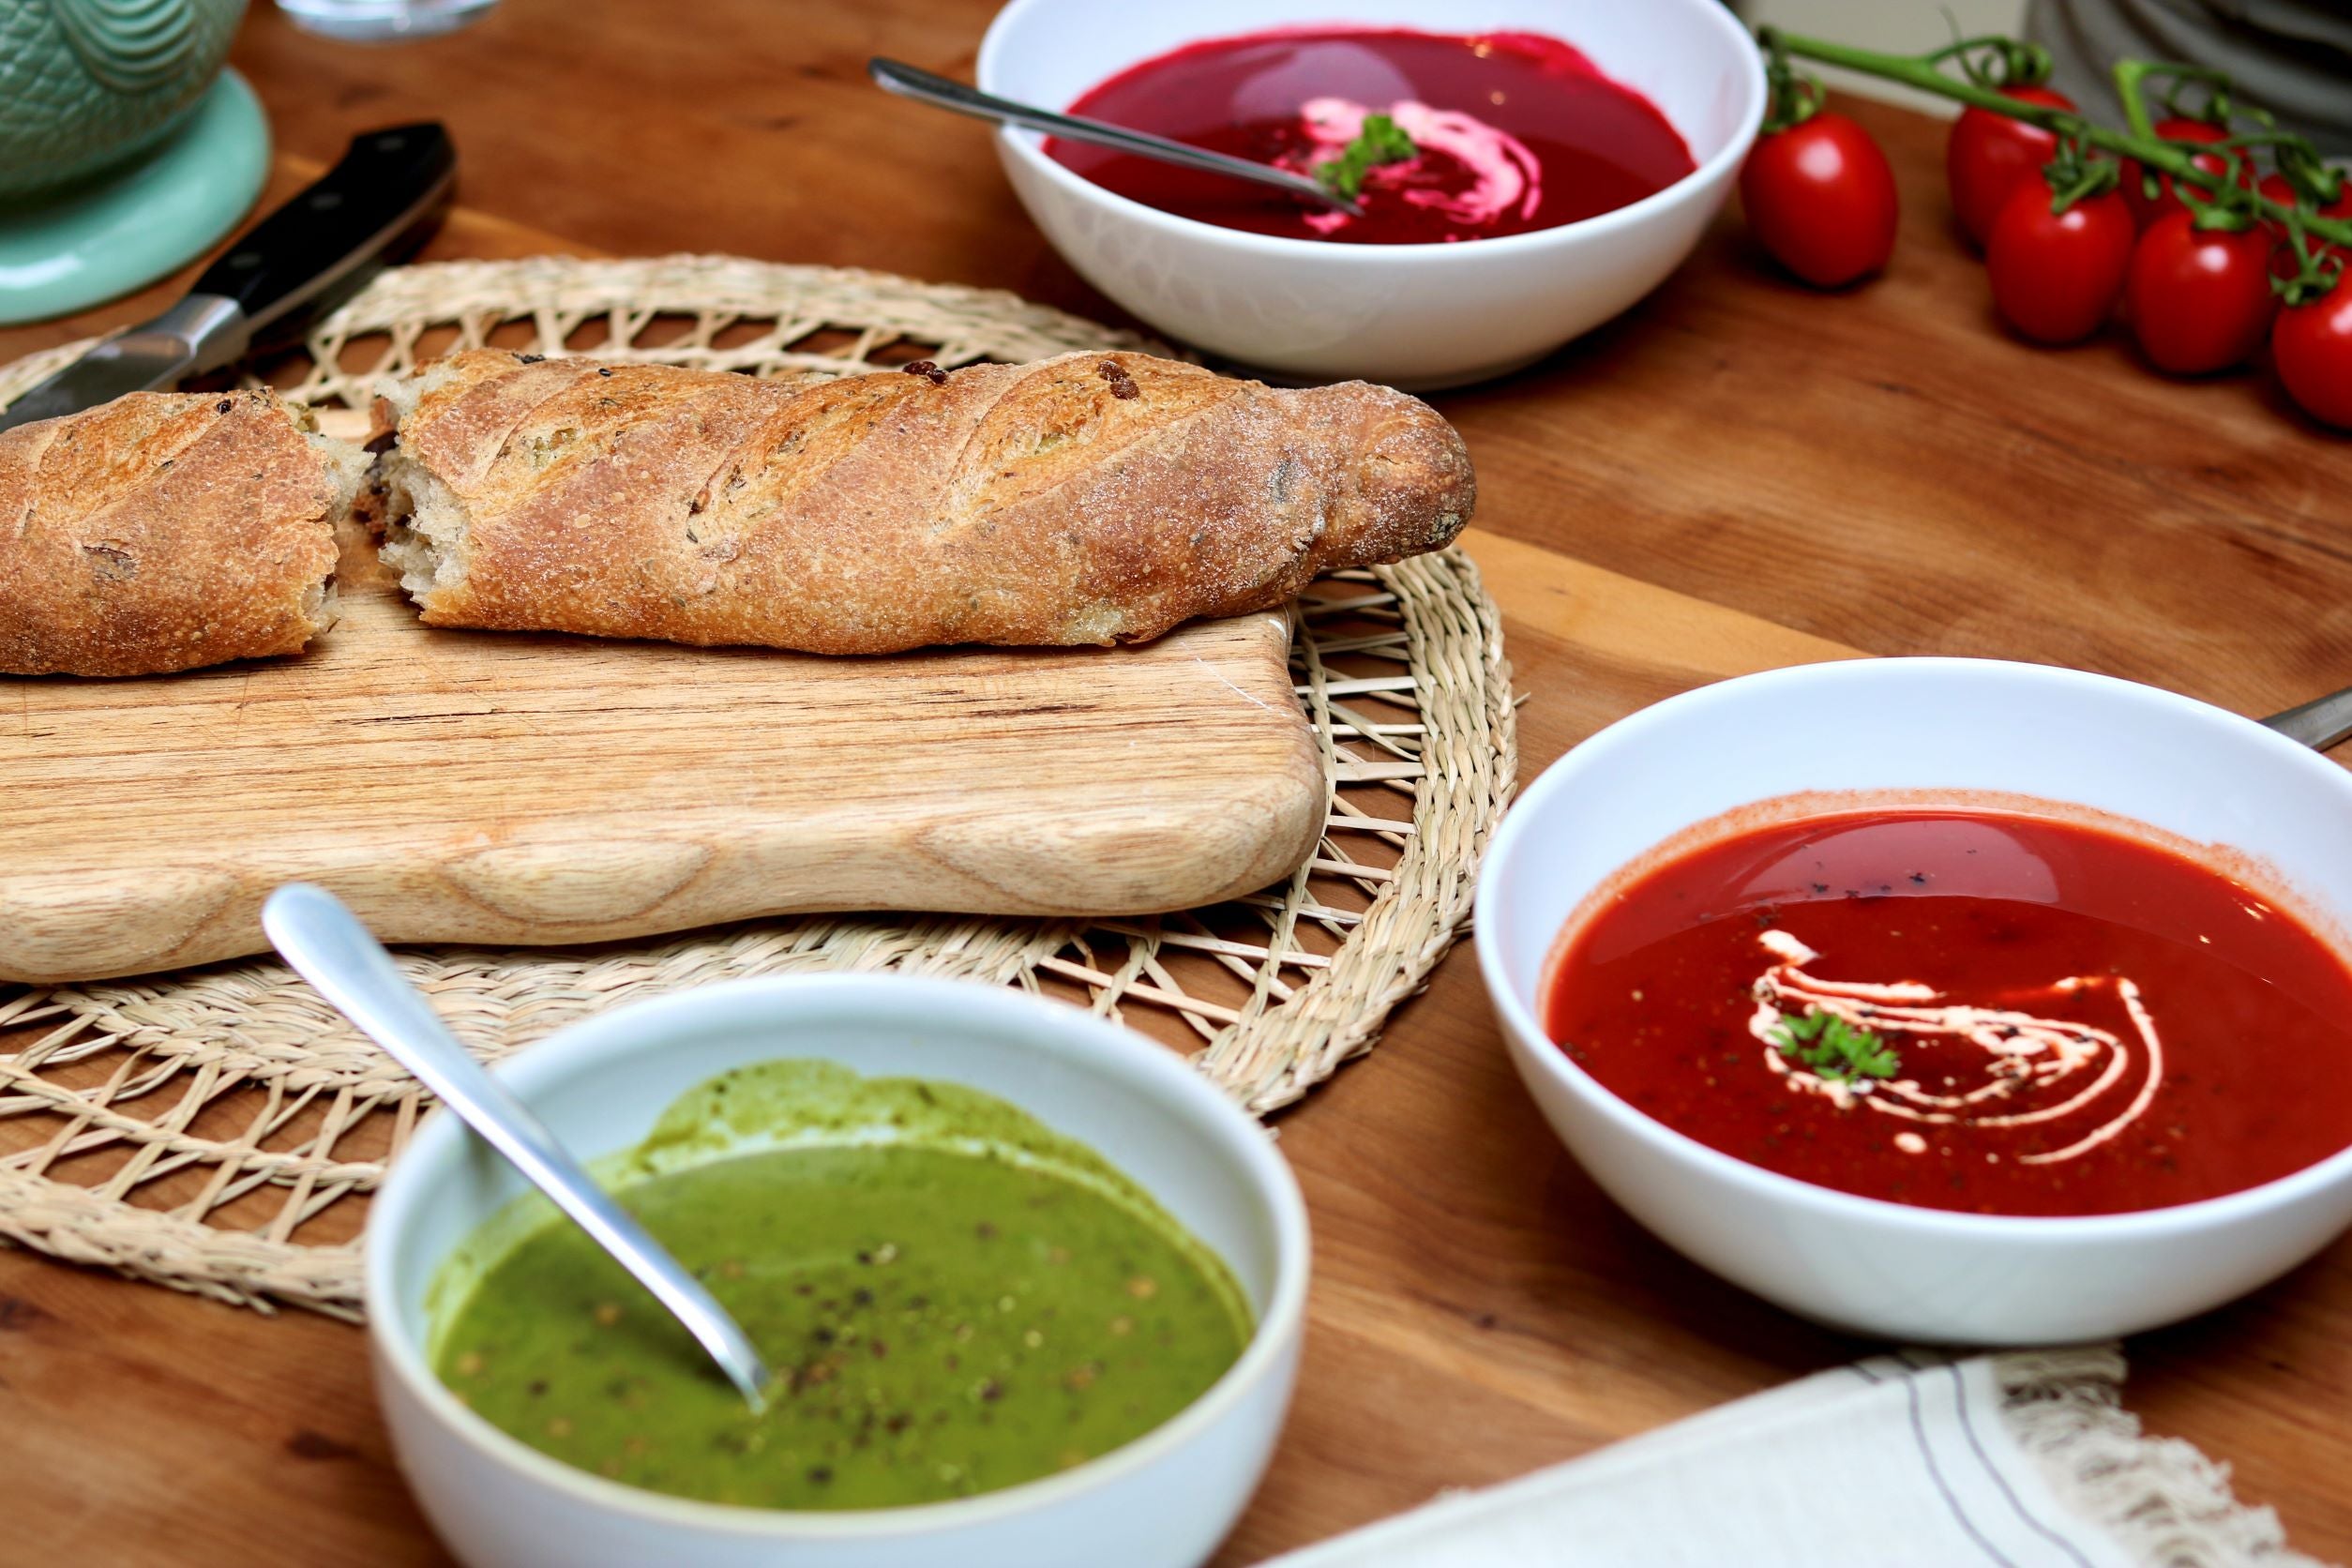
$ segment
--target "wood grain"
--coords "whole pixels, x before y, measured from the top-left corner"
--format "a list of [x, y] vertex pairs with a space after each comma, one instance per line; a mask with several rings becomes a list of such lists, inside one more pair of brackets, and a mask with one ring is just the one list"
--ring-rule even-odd
[[[1482, 529], [1467, 540], [1505, 611], [1526, 774], [1633, 708], [1724, 674], [1846, 654], [1970, 652], [2086, 664], [2261, 713], [2352, 681], [2352, 451], [2287, 415], [2258, 375], [2185, 385], [2150, 379], [2113, 342], [2050, 355], [2012, 344], [1985, 321], [1983, 272], [1950, 233], [1940, 190], [1941, 128], [1899, 112], [1846, 103], [1888, 146], [1907, 203], [1902, 249], [1889, 279], [1836, 295], [1804, 294], [1757, 264], [1731, 215], [1663, 292], [1598, 337], [1500, 385], [1440, 397], [1480, 465]], [[1461, 1485], [1503, 1479], [1848, 1357], [1863, 1348], [1783, 1315], [1683, 1261], [1613, 1208], [1553, 1139], [1511, 1074], [1467, 950], [1397, 1015], [1380, 1049], [1281, 1119], [1282, 1147], [1305, 1186], [1318, 1243], [1304, 1379], [1272, 1473], [1221, 1560], [1244, 1564]], [[470, 205], [434, 254], [722, 249], [1004, 286], [1098, 316], [1105, 309], [1048, 251], [1004, 190], [984, 131], [880, 97], [861, 78], [870, 53], [966, 74], [992, 0], [908, 0], [854, 8], [798, 0], [700, 0], [687, 26], [647, 0], [508, 0], [481, 29], [417, 46], [359, 51], [303, 38], [257, 7], [236, 48], [291, 153], [324, 159], [365, 127], [437, 113], [457, 129]], [[275, 1321], [15, 1254], [0, 1256], [0, 1481], [14, 1553], [128, 1564], [398, 1564], [443, 1561], [390, 1470], [355, 1331], [295, 1315]], [[2277, 1507], [2297, 1547], [2329, 1561], [2352, 1554], [2352, 1241], [2234, 1306], [2132, 1342], [2129, 1401], [2153, 1432], [2188, 1439], [2232, 1466], [2240, 1496]], [[128, 305], [0, 337], [6, 354], [136, 317]]]
[[[1902, 110], [1846, 102], [1886, 146], [1905, 202], [1897, 254], [1888, 276], [1848, 291], [1816, 293], [1776, 272], [1728, 214], [1681, 274], [1627, 316], [1524, 373], [1432, 400], [1467, 435], [1481, 474], [1481, 524], [1582, 560], [1868, 652], [2032, 657], [2148, 681], [2244, 711], [2272, 711], [2352, 680], [2352, 452], [2289, 406], [2266, 372], [2182, 382], [2146, 371], [2121, 333], [2065, 351], [2026, 349], [1995, 321], [1982, 266], [1960, 241], [1942, 193], [1942, 125]], [[464, 151], [467, 202], [610, 253], [721, 250], [1003, 286], [1085, 315], [1122, 319], [1052, 253], [1006, 189], [985, 128], [882, 97], [865, 81], [864, 60], [879, 52], [966, 78], [995, 0], [910, 0], [884, 9], [700, 0], [692, 28], [648, 28], [642, 0], [572, 0], [558, 29], [512, 0], [475, 31], [396, 51], [332, 50], [260, 13], [240, 37], [234, 59], [257, 83], [287, 84], [269, 105], [286, 144], [321, 157], [367, 126], [432, 113], [448, 118]], [[606, 39], [631, 39], [629, 89], [665, 106], [659, 114], [611, 113], [596, 64]]]
[[1313, 852], [1325, 803], [1320, 766], [1288, 670], [1289, 621], [1278, 612], [1193, 624], [1142, 647], [1110, 650], [954, 650], [871, 659], [426, 628], [356, 530], [342, 551], [342, 621], [302, 656], [132, 680], [13, 679], [0, 691], [0, 978], [56, 982], [157, 971], [263, 950], [259, 901], [290, 878], [331, 886], [388, 940], [533, 944], [602, 940], [803, 910], [901, 909], [1035, 914], [1136, 913], [1207, 903], [1278, 881]]

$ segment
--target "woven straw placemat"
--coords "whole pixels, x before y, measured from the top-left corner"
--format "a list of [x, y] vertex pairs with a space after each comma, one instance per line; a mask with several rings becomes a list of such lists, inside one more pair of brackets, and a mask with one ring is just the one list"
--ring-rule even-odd
[[[494, 1058], [583, 1016], [632, 999], [724, 978], [833, 969], [961, 975], [1061, 996], [1193, 1049], [1199, 1068], [1260, 1114], [1288, 1105], [1374, 1043], [1391, 1008], [1417, 990], [1465, 925], [1480, 855], [1515, 780], [1513, 703], [1497, 612], [1466, 556], [1452, 550], [1319, 582], [1302, 605], [1292, 666], [1324, 760], [1332, 808], [1316, 857], [1288, 882], [1222, 906], [1150, 919], [1092, 922], [939, 916], [795, 917], [593, 949], [409, 950], [400, 959], [475, 1050]], [[364, 1201], [427, 1102], [422, 1090], [276, 961], [255, 959], [126, 982], [0, 993], [0, 1237], [61, 1257], [248, 1305], [289, 1302], [354, 1315]], [[361, 404], [371, 379], [464, 344], [641, 359], [755, 373], [850, 372], [911, 361], [1018, 360], [1142, 340], [1000, 293], [730, 258], [679, 257], [647, 261], [460, 262], [389, 270], [317, 330], [305, 351], [243, 372], [312, 402]], [[71, 345], [0, 369], [0, 405], [83, 347]]]

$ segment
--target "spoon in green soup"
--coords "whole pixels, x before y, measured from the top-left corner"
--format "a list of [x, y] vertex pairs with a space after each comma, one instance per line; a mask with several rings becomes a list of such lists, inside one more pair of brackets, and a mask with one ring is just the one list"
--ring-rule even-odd
[[758, 1414], [763, 1411], [771, 1372], [740, 1325], [701, 1285], [585, 1171], [539, 1119], [505, 1090], [465, 1051], [423, 996], [397, 970], [388, 953], [341, 902], [322, 887], [294, 882], [276, 889], [264, 905], [261, 923], [278, 952], [338, 1010], [409, 1070], [643, 1286], [698, 1341]]

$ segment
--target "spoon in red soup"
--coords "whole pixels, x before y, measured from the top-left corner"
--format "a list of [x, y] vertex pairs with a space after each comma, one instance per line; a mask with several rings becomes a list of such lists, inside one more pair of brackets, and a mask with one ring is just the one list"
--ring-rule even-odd
[[1016, 126], [1156, 161], [1271, 188], [1321, 207], [1360, 218], [1363, 210], [1356, 202], [1314, 179], [1267, 165], [1088, 117], [1059, 113], [985, 93], [972, 86], [883, 56], [868, 60], [869, 77], [886, 91], [957, 113]]
[[2326, 751], [2352, 736], [2352, 687], [2346, 687], [2269, 716], [2261, 721], [2267, 727], [2315, 750]]
[[1134, 65], [1085, 91], [1070, 107], [1092, 117], [1150, 129], [1179, 142], [1310, 173], [1361, 197], [1364, 215], [1348, 220], [1280, 203], [1246, 200], [1248, 192], [1085, 147], [1048, 142], [1047, 156], [1089, 181], [1147, 206], [1195, 221], [1281, 238], [1365, 246], [1450, 245], [1518, 236], [1613, 212], [1659, 193], [1697, 169], [1690, 146], [1660, 108], [1564, 39], [1525, 31], [1445, 34], [1394, 27], [1300, 25], [1194, 41]]

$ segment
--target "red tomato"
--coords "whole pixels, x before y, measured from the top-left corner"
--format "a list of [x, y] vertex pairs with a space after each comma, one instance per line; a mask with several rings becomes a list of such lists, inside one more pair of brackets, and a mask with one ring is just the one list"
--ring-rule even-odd
[[1880, 148], [1862, 127], [1837, 113], [1821, 112], [1790, 128], [1763, 137], [1751, 152], [1741, 177], [1741, 199], [1750, 226], [1768, 251], [1801, 279], [1820, 288], [1840, 286], [1881, 269], [1891, 257], [1896, 231], [1898, 198], [1892, 171]]
[[[2187, 210], [2173, 190], [2171, 176], [2159, 174], [2160, 195], [2151, 200], [2143, 193], [2143, 169], [2135, 159], [2123, 160], [2120, 187], [2137, 226], [2145, 230], [2160, 217]], [[2175, 117], [2157, 122], [2153, 128], [2159, 139], [2188, 143], [2211, 143], [2225, 140], [2229, 132], [2206, 121]], [[2228, 160], [2220, 154], [2199, 154], [2191, 159], [2195, 167], [2217, 176], [2227, 173]]]
[[[2053, 133], [2028, 123], [1973, 106], [1960, 115], [1948, 141], [1946, 165], [1951, 200], [1959, 223], [1971, 241], [1982, 249], [2003, 204], [2017, 184], [2034, 175], [2056, 157], [2057, 140]], [[2001, 88], [2004, 95], [2024, 102], [2071, 111], [2076, 107], [2071, 99], [2043, 85]]]
[[2135, 237], [2128, 206], [2114, 189], [2076, 202], [2062, 214], [2052, 214], [2053, 192], [2045, 177], [2038, 177], [2013, 190], [1994, 225], [1987, 244], [1987, 266], [1997, 310], [2021, 336], [2051, 345], [2075, 341], [2096, 333], [2110, 316], [2120, 294]]
[[[2340, 219], [2352, 219], [2352, 176], [2348, 176], [2343, 182], [2336, 201], [2316, 209], [2319, 217]], [[2294, 204], [2297, 199], [2295, 191], [2284, 176], [2274, 173], [2264, 177], [2259, 184], [2260, 194], [2283, 204]]]
[[2352, 431], [2352, 283], [2340, 283], [2322, 298], [2281, 311], [2271, 333], [2272, 358], [2284, 386], [2296, 402], [2315, 419]]
[[[2272, 225], [2271, 232], [2281, 242], [2271, 257], [2272, 271], [2283, 279], [2295, 277], [2299, 269], [2298, 260], [2284, 242], [2286, 232], [2284, 225]], [[2352, 221], [2352, 177], [2347, 177], [2343, 184], [2336, 201], [2316, 209], [2317, 216]], [[2281, 174], [2274, 173], [2265, 176], [2259, 187], [2261, 194], [2283, 204], [2293, 204], [2297, 199], [2294, 189]], [[2322, 254], [2342, 253], [2344, 247], [2318, 242], [2314, 235], [2314, 247]]]
[[2276, 237], [2262, 224], [2236, 233], [2197, 230], [2186, 210], [2162, 217], [2140, 236], [2132, 252], [2125, 288], [2126, 309], [2135, 337], [2146, 357], [2159, 369], [2176, 375], [2207, 374], [2241, 364], [2260, 347], [2269, 328], [2276, 300], [2270, 286], [2269, 260]]

